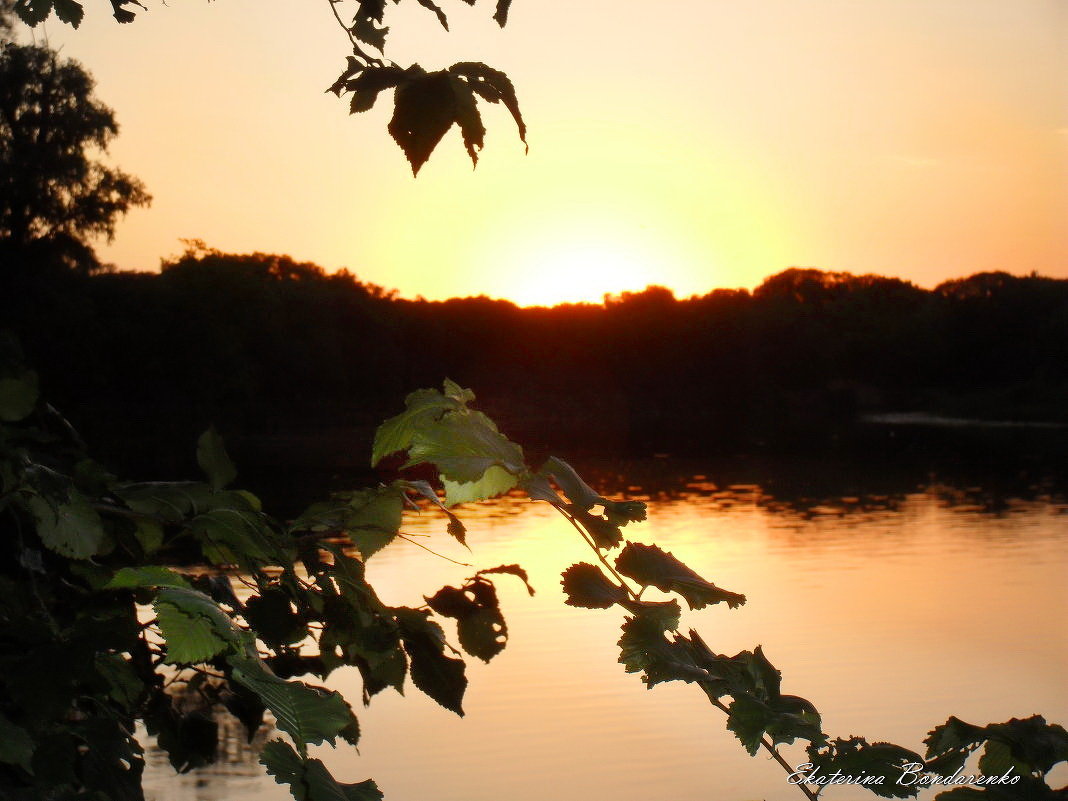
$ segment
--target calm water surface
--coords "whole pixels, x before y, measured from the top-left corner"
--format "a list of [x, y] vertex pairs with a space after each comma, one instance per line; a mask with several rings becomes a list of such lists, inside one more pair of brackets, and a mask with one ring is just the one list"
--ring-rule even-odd
[[[716, 607], [684, 614], [683, 626], [695, 627], [714, 650], [728, 654], [760, 645], [783, 674], [783, 692], [806, 696], [818, 706], [831, 736], [863, 735], [871, 741], [888, 740], [922, 752], [925, 733], [952, 714], [977, 725], [1037, 714], [1068, 725], [1068, 588], [1068, 504], [1037, 491], [1033, 500], [1002, 499], [993, 505], [979, 488], [928, 487], [898, 496], [856, 496], [796, 504], [780, 501], [756, 485], [717, 486], [710, 476], [696, 474], [680, 495], [650, 502], [648, 522], [626, 528], [627, 538], [660, 544], [719, 586], [748, 595], [748, 604], [736, 610]], [[428, 512], [407, 518], [405, 530], [432, 548], [479, 567], [518, 562], [528, 570], [537, 593], [532, 599], [517, 581], [503, 575], [497, 583], [510, 632], [508, 648], [489, 665], [469, 660], [465, 718], [458, 719], [409, 686], [405, 698], [387, 690], [359, 713], [363, 735], [359, 748], [317, 749], [316, 755], [344, 782], [374, 777], [389, 801], [590, 801], [698, 801], [802, 798], [764, 753], [750, 758], [724, 725], [724, 717], [692, 686], [673, 683], [649, 690], [617, 663], [620, 611], [575, 609], [564, 605], [558, 576], [571, 563], [593, 559], [568, 524], [546, 505], [507, 498], [466, 512], [470, 554], [445, 535], [443, 520]], [[146, 788], [154, 801], [282, 801], [290, 796], [255, 764], [255, 755], [235, 730], [217, 767], [176, 778], [160, 752], [150, 752]], [[441, 584], [457, 584], [475, 571], [434, 557], [411, 543], [399, 541], [370, 560], [368, 575], [386, 604], [418, 605]], [[353, 700], [360, 697], [358, 673], [347, 669], [332, 675], [329, 684]], [[866, 790], [834, 786], [821, 796], [832, 801], [876, 798]], [[792, 764], [803, 762], [800, 748], [785, 748]], [[630, 486], [627, 496], [645, 499], [642, 487]], [[1068, 770], [1053, 775], [1068, 783]]]

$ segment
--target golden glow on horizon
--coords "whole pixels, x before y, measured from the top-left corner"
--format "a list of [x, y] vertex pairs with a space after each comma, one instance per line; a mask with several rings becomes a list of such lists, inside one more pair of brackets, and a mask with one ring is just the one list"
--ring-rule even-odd
[[[1068, 277], [1067, 86], [1068, 5], [1061, 0], [875, 0], [864, 2], [776, 0], [680, 0], [664, 22], [670, 47], [651, 41], [647, 15], [555, 0], [515, 0], [507, 30], [497, 32], [484, 5], [448, 4], [456, 15], [449, 35], [415, 5], [397, 7], [390, 58], [436, 68], [460, 60], [481, 60], [510, 73], [529, 127], [530, 155], [524, 156], [508, 113], [497, 105], [484, 109], [488, 140], [474, 172], [454, 129], [415, 180], [386, 129], [387, 107], [349, 117], [345, 103], [321, 92], [344, 64], [345, 42], [329, 13], [301, 12], [299, 32], [283, 0], [235, 0], [226, 4], [154, 6], [129, 27], [90, 11], [78, 32], [49, 21], [49, 39], [94, 72], [99, 99], [115, 109], [122, 130], [110, 154], [117, 165], [143, 178], [154, 198], [152, 209], [134, 211], [100, 255], [123, 269], [155, 269], [161, 258], [181, 250], [179, 238], [198, 238], [225, 252], [283, 252], [331, 270], [346, 266], [360, 277], [413, 298], [488, 295], [527, 304], [589, 299], [656, 283], [684, 297], [722, 287], [749, 287], [790, 266], [899, 276], [925, 286], [988, 269]], [[198, 58], [173, 72], [173, 58], [195, 50]]]

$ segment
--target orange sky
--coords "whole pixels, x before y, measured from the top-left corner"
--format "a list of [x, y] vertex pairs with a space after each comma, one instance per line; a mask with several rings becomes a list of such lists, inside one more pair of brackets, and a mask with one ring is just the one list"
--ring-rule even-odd
[[454, 129], [415, 180], [386, 130], [387, 108], [349, 118], [346, 103], [323, 91], [342, 69], [347, 45], [324, 0], [298, 12], [283, 0], [172, 0], [167, 7], [152, 1], [134, 24], [119, 26], [95, 3], [76, 33], [50, 19], [45, 28], [51, 42], [96, 74], [99, 96], [116, 110], [122, 130], [111, 151], [115, 163], [143, 178], [156, 199], [151, 209], [132, 212], [101, 256], [124, 269], [151, 269], [182, 248], [179, 238], [200, 238], [219, 250], [285, 252], [331, 269], [346, 266], [368, 281], [429, 298], [483, 293], [529, 303], [585, 299], [660, 282], [684, 296], [722, 286], [755, 286], [766, 276], [792, 265], [897, 275], [925, 286], [985, 269], [1068, 275], [1068, 6], [1061, 0], [680, 0], [656, 18], [645, 4], [515, 0], [508, 29], [497, 31], [487, 0], [473, 8], [444, 0], [454, 25], [450, 35], [411, 0], [391, 10], [390, 58], [436, 68], [461, 60], [482, 60], [511, 74], [529, 125], [530, 154], [525, 156], [507, 112], [495, 106], [484, 111], [489, 132], [478, 170], [473, 171]]

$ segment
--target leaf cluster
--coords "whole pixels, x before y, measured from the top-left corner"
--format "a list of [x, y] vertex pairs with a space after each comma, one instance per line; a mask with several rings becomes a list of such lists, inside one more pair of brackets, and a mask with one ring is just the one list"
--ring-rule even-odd
[[[0, 571], [0, 788], [12, 798], [140, 798], [144, 751], [132, 734], [139, 719], [180, 772], [203, 766], [214, 760], [219, 726], [205, 710], [234, 716], [253, 738], [268, 714], [284, 738], [271, 741], [260, 756], [267, 770], [301, 799], [380, 799], [373, 780], [347, 786], [333, 779], [321, 761], [308, 757], [310, 745], [359, 742], [359, 724], [350, 703], [321, 684], [338, 667], [354, 666], [363, 678], [363, 703], [388, 687], [403, 693], [407, 680], [445, 708], [462, 715], [467, 668], [448, 643], [437, 615], [457, 621], [460, 647], [487, 662], [505, 647], [508, 632], [492, 578], [504, 572], [527, 578], [515, 564], [479, 571], [460, 588], [444, 587], [419, 608], [384, 605], [366, 579], [366, 562], [400, 535], [402, 507], [422, 496], [445, 508], [427, 482], [406, 481], [334, 495], [287, 522], [267, 515], [256, 495], [231, 487], [237, 472], [217, 431], [205, 431], [196, 448], [205, 481], [123, 483], [89, 458], [65, 421], [39, 399], [35, 373], [13, 368], [0, 376], [0, 524], [5, 552]], [[205, 701], [190, 711], [173, 696], [181, 688]], [[463, 542], [463, 524], [447, 509], [449, 533]], [[459, 476], [474, 447], [468, 447], [448, 469]], [[176, 567], [192, 561], [204, 566], [193, 570]]]

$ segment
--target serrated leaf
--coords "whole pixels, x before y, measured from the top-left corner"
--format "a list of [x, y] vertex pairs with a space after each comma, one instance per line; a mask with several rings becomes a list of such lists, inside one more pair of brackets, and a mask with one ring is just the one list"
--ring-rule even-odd
[[734, 733], [749, 753], [755, 755], [764, 736], [767, 735], [773, 744], [793, 743], [797, 737], [815, 742], [822, 742], [826, 739], [819, 727], [819, 716], [808, 702], [792, 696], [779, 697], [767, 702], [749, 694], [738, 694], [729, 706], [727, 728]]
[[259, 761], [278, 784], [289, 784], [295, 801], [382, 801], [383, 796], [372, 779], [354, 784], [341, 783], [334, 779], [321, 760], [303, 758], [287, 743], [281, 740], [272, 740], [265, 745], [260, 755]]
[[340, 732], [350, 725], [354, 716], [350, 708], [339, 693], [307, 685], [301, 682], [283, 680], [274, 675], [262, 661], [246, 657], [230, 657], [233, 679], [258, 695], [275, 717], [278, 728], [288, 733], [303, 754], [308, 744], [320, 744], [326, 741], [333, 743]]
[[260, 595], [249, 598], [246, 603], [243, 614], [248, 623], [265, 643], [274, 648], [299, 643], [308, 636], [308, 629], [304, 621], [293, 609], [289, 596], [281, 588], [270, 588]]
[[405, 649], [411, 661], [410, 674], [415, 686], [443, 707], [463, 717], [462, 701], [467, 685], [464, 661], [444, 656], [444, 636], [440, 627], [417, 610], [401, 608], [394, 611], [401, 626], [401, 634]]
[[73, 559], [88, 559], [101, 551], [105, 541], [105, 534], [100, 516], [90, 503], [76, 491], [70, 491], [68, 501], [54, 506], [40, 496], [34, 496], [29, 499], [28, 504], [37, 524], [37, 533], [44, 545], [55, 552]]
[[404, 412], [387, 420], [379, 426], [375, 433], [371, 463], [374, 467], [385, 457], [396, 452], [405, 451], [410, 447], [416, 431], [424, 424], [437, 419], [447, 411], [461, 408], [462, 403], [455, 398], [431, 389], [422, 389], [409, 394], [405, 401], [406, 408]]
[[191, 586], [185, 577], [168, 568], [161, 566], [147, 565], [138, 567], [124, 567], [117, 571], [104, 587], [104, 589], [115, 589], [145, 587], [174, 587], [191, 589]]
[[359, 13], [354, 19], [350, 31], [358, 40], [374, 47], [380, 51], [384, 50], [386, 37], [389, 31], [389, 27], [380, 27], [373, 18]]
[[16, 0], [14, 7], [15, 12], [22, 21], [28, 25], [35, 26], [47, 19], [52, 9], [52, 0]]
[[195, 664], [207, 661], [228, 648], [228, 641], [216, 633], [216, 628], [208, 618], [195, 614], [191, 614], [171, 603], [157, 600], [154, 606], [158, 626], [167, 644], [165, 662], [169, 664]]
[[394, 95], [394, 113], [386, 129], [401, 148], [416, 175], [456, 119], [456, 104], [450, 76], [443, 70], [410, 78], [396, 88]]
[[[31, 371], [27, 371], [16, 377], [0, 378], [0, 420], [7, 422], [16, 422], [22, 420], [32, 412], [36, 405], [39, 393], [37, 373]], [[31, 25], [36, 23], [29, 22], [23, 17], [24, 21]]]
[[562, 575], [562, 586], [567, 598], [565, 604], [578, 607], [596, 609], [606, 609], [617, 603], [627, 600], [628, 596], [624, 589], [610, 581], [597, 566], [587, 563], [578, 563], [567, 568]]
[[353, 94], [350, 103], [350, 113], [356, 113], [366, 111], [373, 107], [381, 92], [396, 87], [405, 79], [406, 71], [396, 66], [364, 67], [357, 77], [346, 80], [340, 79], [335, 86], [339, 95], [342, 89]]
[[468, 82], [458, 77], [450, 76], [450, 80], [454, 94], [455, 108], [455, 119], [461, 131], [463, 142], [473, 165], [477, 167], [478, 153], [484, 146], [484, 141], [486, 130], [481, 118], [473, 90]]
[[[524, 470], [522, 449], [502, 435], [490, 419], [480, 412], [466, 410], [449, 414], [434, 422], [421, 424], [412, 441], [406, 468], [424, 463], [436, 465], [443, 480], [460, 483], [481, 482], [489, 468], [495, 465], [512, 474], [511, 485], [515, 485], [518, 476]], [[505, 484], [505, 477], [495, 473], [497, 485]]]
[[56, 13], [60, 20], [65, 23], [69, 24], [77, 30], [84, 16], [84, 10], [81, 4], [75, 0], [53, 0]]
[[451, 74], [467, 78], [473, 90], [489, 102], [502, 102], [510, 112], [516, 124], [521, 141], [526, 145], [526, 126], [521, 113], [513, 84], [506, 74], [478, 62], [463, 62], [452, 65], [448, 70]]
[[217, 491], [222, 489], [236, 478], [237, 472], [226, 450], [222, 438], [216, 430], [212, 427], [202, 433], [198, 440], [196, 457], [198, 464], [205, 474], [212, 488]]
[[664, 592], [675, 592], [684, 598], [691, 609], [700, 609], [710, 604], [726, 602], [731, 609], [746, 603], [746, 596], [723, 590], [703, 579], [671, 554], [655, 546], [628, 542], [616, 561], [616, 568], [622, 574], [644, 586], [653, 586]]
[[[621, 652], [618, 661], [623, 664], [627, 673], [644, 672], [643, 680], [649, 688], [664, 681], [679, 680], [690, 682], [705, 678], [705, 673], [696, 666], [688, 649], [678, 639], [668, 640], [664, 634], [672, 623], [671, 617], [659, 612], [654, 615], [639, 615], [626, 618], [622, 628], [624, 634], [618, 642]], [[675, 602], [671, 602], [677, 611], [679, 605]], [[677, 626], [677, 614], [673, 621]]]
[[864, 785], [869, 791], [882, 798], [908, 798], [916, 795], [918, 791], [914, 785], [900, 784], [896, 781], [902, 774], [902, 766], [908, 764], [923, 763], [922, 757], [912, 751], [890, 743], [869, 743], [862, 737], [852, 737], [847, 740], [839, 738], [823, 744], [814, 743], [807, 748], [807, 754], [815, 769], [826, 776], [840, 770], [843, 775], [882, 777], [881, 783]]

